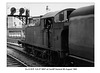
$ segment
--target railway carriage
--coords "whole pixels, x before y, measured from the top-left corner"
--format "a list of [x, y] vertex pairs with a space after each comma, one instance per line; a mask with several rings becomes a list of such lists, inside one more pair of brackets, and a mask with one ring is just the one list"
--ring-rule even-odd
[[[70, 56], [78, 60], [84, 60], [82, 61], [87, 62], [90, 66], [93, 66], [94, 62], [94, 6], [86, 6], [88, 7], [84, 7], [77, 9], [71, 13], [69, 21], [70, 25], [69, 23], [69, 46]], [[79, 63], [81, 64], [82, 62], [81, 63], [78, 61], [73, 60], [74, 63], [78, 65], [79, 65]]]

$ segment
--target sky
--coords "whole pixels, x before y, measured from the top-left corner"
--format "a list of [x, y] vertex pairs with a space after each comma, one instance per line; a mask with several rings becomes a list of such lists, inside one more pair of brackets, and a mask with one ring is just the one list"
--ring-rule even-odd
[[47, 13], [46, 8], [47, 5], [49, 9], [49, 12], [52, 12], [64, 9], [69, 8], [77, 8], [91, 5], [95, 5], [94, 4], [93, 2], [32, 2], [34, 3], [30, 2], [32, 3], [29, 2], [25, 3], [21, 2], [17, 3], [19, 2], [9, 2], [6, 4], [7, 8], [6, 6], [7, 10], [7, 12], [6, 10], [7, 14], [10, 14], [10, 9], [13, 7], [15, 7], [17, 11], [16, 14], [18, 14], [19, 11], [18, 10], [21, 8], [29, 9], [30, 11], [30, 16], [36, 16], [43, 15]]

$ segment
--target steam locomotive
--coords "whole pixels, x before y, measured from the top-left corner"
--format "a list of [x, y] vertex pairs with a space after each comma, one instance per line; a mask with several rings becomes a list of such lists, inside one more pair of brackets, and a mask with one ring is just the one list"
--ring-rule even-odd
[[[94, 6], [92, 5], [93, 6], [82, 7], [77, 9], [71, 8], [66, 9], [58, 11], [52, 12], [50, 12], [42, 16], [36, 17], [34, 17], [30, 20], [34, 20], [36, 22], [33, 24], [29, 24], [25, 29], [25, 39], [23, 40], [19, 40], [18, 43], [23, 45], [21, 46], [24, 47], [25, 51], [26, 51], [30, 54], [32, 54], [37, 57], [52, 63], [55, 64], [65, 64], [65, 62], [77, 64], [75, 65], [77, 66], [83, 62], [84, 62], [84, 65], [90, 63], [88, 66], [94, 66]], [[66, 61], [65, 59], [66, 57]]]

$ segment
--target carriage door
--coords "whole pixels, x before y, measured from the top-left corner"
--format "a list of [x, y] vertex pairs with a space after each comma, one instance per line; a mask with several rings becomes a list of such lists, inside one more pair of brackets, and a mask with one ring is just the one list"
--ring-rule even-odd
[[68, 53], [69, 52], [68, 43], [68, 39], [69, 29], [68, 28], [70, 27], [66, 26], [66, 28], [62, 31], [61, 36], [61, 49], [63, 53]]

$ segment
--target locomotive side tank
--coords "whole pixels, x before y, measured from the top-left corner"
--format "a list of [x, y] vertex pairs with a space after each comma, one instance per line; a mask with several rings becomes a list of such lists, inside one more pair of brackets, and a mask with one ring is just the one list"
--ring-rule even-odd
[[[77, 9], [71, 13], [69, 21], [70, 25], [69, 23], [69, 46], [70, 56], [77, 59], [83, 60], [89, 63], [93, 63], [92, 64], [94, 63], [94, 6], [87, 6], [89, 7], [85, 7]], [[78, 66], [78, 61], [76, 61], [75, 62]]]
[[41, 33], [40, 20], [40, 16], [38, 16], [30, 18], [29, 23], [26, 29], [25, 30], [25, 36], [26, 34], [25, 38], [26, 36], [25, 43], [27, 43], [31, 45], [35, 44], [36, 45], [37, 43], [37, 47], [38, 46], [42, 45]]

